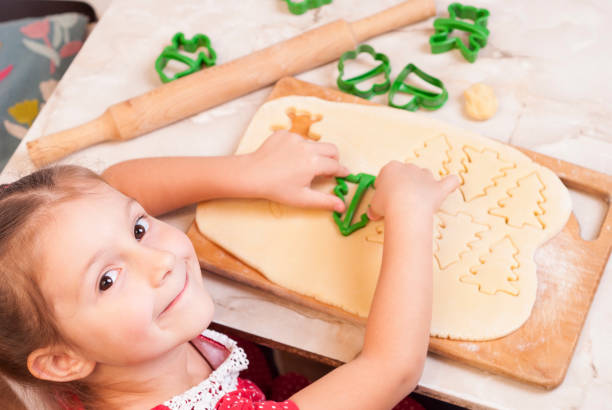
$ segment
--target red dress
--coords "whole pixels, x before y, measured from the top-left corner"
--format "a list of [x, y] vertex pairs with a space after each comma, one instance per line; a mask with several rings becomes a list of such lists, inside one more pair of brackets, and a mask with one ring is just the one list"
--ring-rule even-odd
[[151, 410], [299, 410], [296, 404], [290, 401], [279, 402], [267, 401], [261, 390], [253, 383], [238, 377], [239, 373], [248, 367], [248, 361], [244, 352], [232, 339], [220, 333], [210, 330], [206, 330], [198, 338], [193, 340], [192, 344], [197, 348], [214, 370], [207, 379], [183, 393], [174, 397], [160, 405], [156, 406]]
[[[160, 405], [156, 406], [151, 410], [298, 410], [297, 405], [289, 400], [283, 401], [267, 401], [262, 391], [252, 382], [246, 379], [241, 379], [237, 376], [249, 367], [249, 362], [243, 349], [239, 347], [235, 341], [224, 335], [207, 329], [197, 338], [191, 342], [207, 361], [214, 370], [207, 379], [183, 393], [174, 397]], [[255, 368], [249, 368], [249, 377], [253, 377], [264, 385], [268, 385], [272, 382], [271, 396], [281, 400], [306, 386], [309, 382], [303, 376], [289, 373], [278, 377], [272, 381], [270, 375], [257, 369], [258, 358], [255, 352], [251, 351], [251, 356], [255, 361]], [[425, 410], [418, 402], [407, 396], [392, 410]], [[68, 402], [58, 397], [58, 404], [65, 410], [83, 410], [82, 405], [73, 405], [79, 401], [74, 398]], [[260, 362], [265, 361], [262, 355], [259, 359], [259, 367], [265, 366]], [[243, 344], [250, 351], [248, 344]]]

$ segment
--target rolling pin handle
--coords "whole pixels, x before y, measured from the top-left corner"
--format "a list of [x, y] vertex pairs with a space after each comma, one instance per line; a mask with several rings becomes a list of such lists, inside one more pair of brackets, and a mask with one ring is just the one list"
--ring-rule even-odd
[[36, 167], [42, 167], [66, 156], [89, 146], [110, 140], [119, 140], [120, 136], [112, 115], [109, 109], [104, 114], [93, 120], [79, 126], [66, 130], [52, 134], [47, 135], [32, 141], [26, 143], [30, 158]]

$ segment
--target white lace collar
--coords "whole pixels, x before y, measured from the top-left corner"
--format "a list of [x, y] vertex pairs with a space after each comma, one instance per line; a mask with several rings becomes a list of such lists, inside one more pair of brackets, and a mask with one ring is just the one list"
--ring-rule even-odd
[[207, 329], [201, 335], [221, 344], [229, 350], [229, 354], [223, 362], [211, 373], [207, 379], [183, 393], [174, 397], [162, 404], [173, 410], [214, 410], [217, 403], [224, 395], [237, 389], [237, 379], [240, 372], [248, 367], [248, 360], [243, 350], [237, 346], [236, 342], [225, 335], [212, 330]]

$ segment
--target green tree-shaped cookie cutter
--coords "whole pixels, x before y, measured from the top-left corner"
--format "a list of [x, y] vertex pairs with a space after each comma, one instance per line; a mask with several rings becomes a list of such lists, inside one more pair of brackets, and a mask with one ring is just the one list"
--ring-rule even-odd
[[[489, 33], [487, 26], [488, 18], [490, 14], [487, 9], [464, 5], [457, 3], [452, 3], [448, 8], [449, 14], [449, 18], [439, 18], [434, 21], [435, 34], [430, 37], [429, 41], [432, 53], [435, 54], [446, 52], [455, 48], [459, 49], [466, 60], [472, 63], [476, 60], [479, 50], [487, 44]], [[454, 29], [469, 32], [467, 47], [458, 37], [449, 37]], [[475, 23], [468, 23], [459, 19], [466, 19], [471, 20]]]
[[[388, 104], [393, 107], [403, 109], [410, 111], [416, 111], [420, 106], [429, 110], [436, 110], [444, 105], [448, 98], [448, 93], [442, 81], [437, 78], [427, 74], [411, 63], [405, 66], [393, 83], [389, 92], [388, 99]], [[413, 73], [425, 81], [441, 89], [441, 91], [438, 93], [422, 89], [404, 82], [409, 73]], [[395, 96], [397, 92], [415, 95], [407, 104], [399, 105], [393, 102]]]
[[[361, 44], [354, 50], [345, 52], [340, 58], [338, 64], [339, 75], [337, 79], [337, 84], [340, 89], [348, 93], [364, 98], [368, 99], [375, 95], [383, 94], [388, 91], [391, 85], [390, 76], [391, 68], [389, 59], [384, 53], [378, 53], [370, 46], [366, 44]], [[351, 59], [356, 59], [360, 53], [368, 53], [376, 60], [382, 62], [378, 66], [358, 76], [348, 79], [343, 79], [344, 71], [345, 61]], [[385, 81], [382, 83], [377, 83], [367, 90], [359, 90], [356, 85], [382, 73], [385, 75]]]
[[[211, 45], [210, 39], [205, 34], [196, 34], [190, 39], [186, 39], [182, 32], [179, 32], [174, 35], [170, 46], [166, 46], [155, 62], [155, 68], [162, 82], [167, 83], [200, 70], [205, 66], [209, 67], [215, 65], [217, 56], [215, 51]], [[188, 67], [182, 71], [177, 73], [172, 77], [168, 77], [163, 71], [167, 64], [171, 60], [175, 60], [185, 64]], [[194, 59], [181, 53], [181, 49], [191, 53], [202, 47], [206, 47], [207, 53], [200, 51]]]
[[348, 193], [347, 181], [358, 185], [350, 204], [348, 206], [343, 220], [341, 213], [335, 211], [333, 215], [334, 220], [343, 236], [347, 236], [355, 231], [364, 227], [370, 220], [366, 213], [361, 214], [359, 222], [352, 223], [353, 218], [357, 208], [363, 196], [369, 187], [373, 186], [376, 177], [372, 175], [364, 173], [360, 173], [356, 175], [350, 174], [345, 177], [336, 177], [337, 184], [333, 190], [334, 194], [344, 201], [345, 197]]
[[290, 12], [295, 15], [299, 15], [303, 14], [309, 10], [317, 8], [327, 4], [331, 4], [332, 0], [305, 0], [299, 1], [285, 0], [288, 6]]

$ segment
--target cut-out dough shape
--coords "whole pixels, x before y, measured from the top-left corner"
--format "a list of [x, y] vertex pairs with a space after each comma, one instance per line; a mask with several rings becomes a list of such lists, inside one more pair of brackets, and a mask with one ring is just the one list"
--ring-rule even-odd
[[[431, 171], [448, 170], [451, 175], [463, 171], [464, 192], [458, 189], [442, 203], [432, 222], [433, 234], [430, 240], [444, 269], [440, 270], [433, 254], [433, 295], [431, 335], [466, 340], [485, 340], [504, 336], [519, 328], [528, 318], [535, 302], [538, 288], [534, 255], [537, 248], [564, 227], [571, 212], [571, 202], [567, 189], [556, 175], [514, 148], [435, 120], [429, 116], [385, 107], [323, 101], [317, 98], [291, 96], [267, 102], [256, 112], [235, 154], [245, 154], [256, 151], [269, 136], [272, 125], [292, 126], [287, 112], [319, 114], [322, 119], [309, 125], [307, 133], [321, 135], [321, 141], [337, 145], [342, 163], [352, 171], [377, 175], [382, 167], [391, 160], [403, 161], [412, 156]], [[198, 205], [196, 219], [199, 230], [208, 238], [278, 285], [363, 317], [367, 317], [381, 267], [385, 220], [374, 221], [347, 237], [341, 236], [330, 211], [269, 204], [266, 200], [245, 200], [210, 200]], [[519, 184], [517, 180], [535, 172], [545, 189], [544, 213], [538, 216], [544, 226], [540, 230], [529, 225], [519, 228], [506, 224], [505, 219], [488, 212], [500, 207], [511, 222], [520, 225], [524, 219], [518, 211], [526, 197], [520, 192], [524, 185], [537, 182], [526, 179]], [[313, 188], [328, 194], [334, 188], [333, 180], [315, 180]], [[367, 190], [357, 214], [364, 212], [375, 191]], [[536, 197], [524, 207], [539, 212]], [[405, 243], [406, 255], [413, 244]], [[472, 201], [464, 201], [464, 194]], [[443, 221], [444, 229], [437, 229]]]
[[536, 172], [518, 180], [516, 186], [507, 192], [508, 197], [498, 201], [499, 208], [489, 210], [489, 214], [504, 218], [507, 224], [516, 228], [521, 228], [526, 225], [530, 225], [537, 228], [543, 229], [546, 227], [541, 218], [545, 211], [541, 204], [546, 203], [546, 197], [544, 196], [545, 186]]
[[513, 296], [519, 296], [519, 289], [512, 283], [518, 281], [519, 277], [515, 272], [520, 267], [520, 263], [516, 258], [519, 252], [510, 237], [506, 236], [489, 250], [489, 253], [480, 257], [480, 265], [470, 268], [470, 275], [461, 276], [460, 281], [467, 284], [477, 285], [480, 292], [490, 295], [494, 295], [498, 292], [503, 292]]
[[463, 169], [458, 173], [462, 181], [460, 189], [466, 202], [471, 201], [476, 198], [481, 197], [486, 195], [487, 189], [497, 185], [497, 180], [505, 176], [507, 171], [517, 167], [513, 163], [501, 159], [499, 153], [488, 149], [479, 150], [470, 146], [465, 146], [463, 150], [466, 156], [462, 161]]
[[464, 213], [460, 213], [456, 215], [451, 215], [441, 212], [437, 214], [439, 220], [438, 231], [434, 245], [434, 256], [441, 271], [450, 265], [459, 261], [461, 255], [472, 249], [474, 243], [482, 239], [482, 234], [491, 229], [489, 226], [475, 222], [472, 216]]
[[[300, 135], [307, 139], [310, 139], [317, 142], [321, 137], [321, 136], [310, 131], [311, 125], [322, 120], [322, 115], [312, 115], [306, 111], [299, 111], [292, 107], [288, 109], [286, 113], [292, 122], [289, 131]], [[272, 129], [274, 130], [287, 129], [281, 126], [273, 126]]]
[[[448, 164], [451, 162], [450, 151], [452, 148], [446, 136], [444, 135], [440, 135], [427, 141], [426, 140], [422, 147], [418, 148], [414, 151], [414, 156], [408, 158], [405, 162], [414, 164], [420, 167], [430, 169], [436, 176], [436, 174], [441, 177], [449, 174]], [[434, 164], [434, 169], [430, 168]]]

